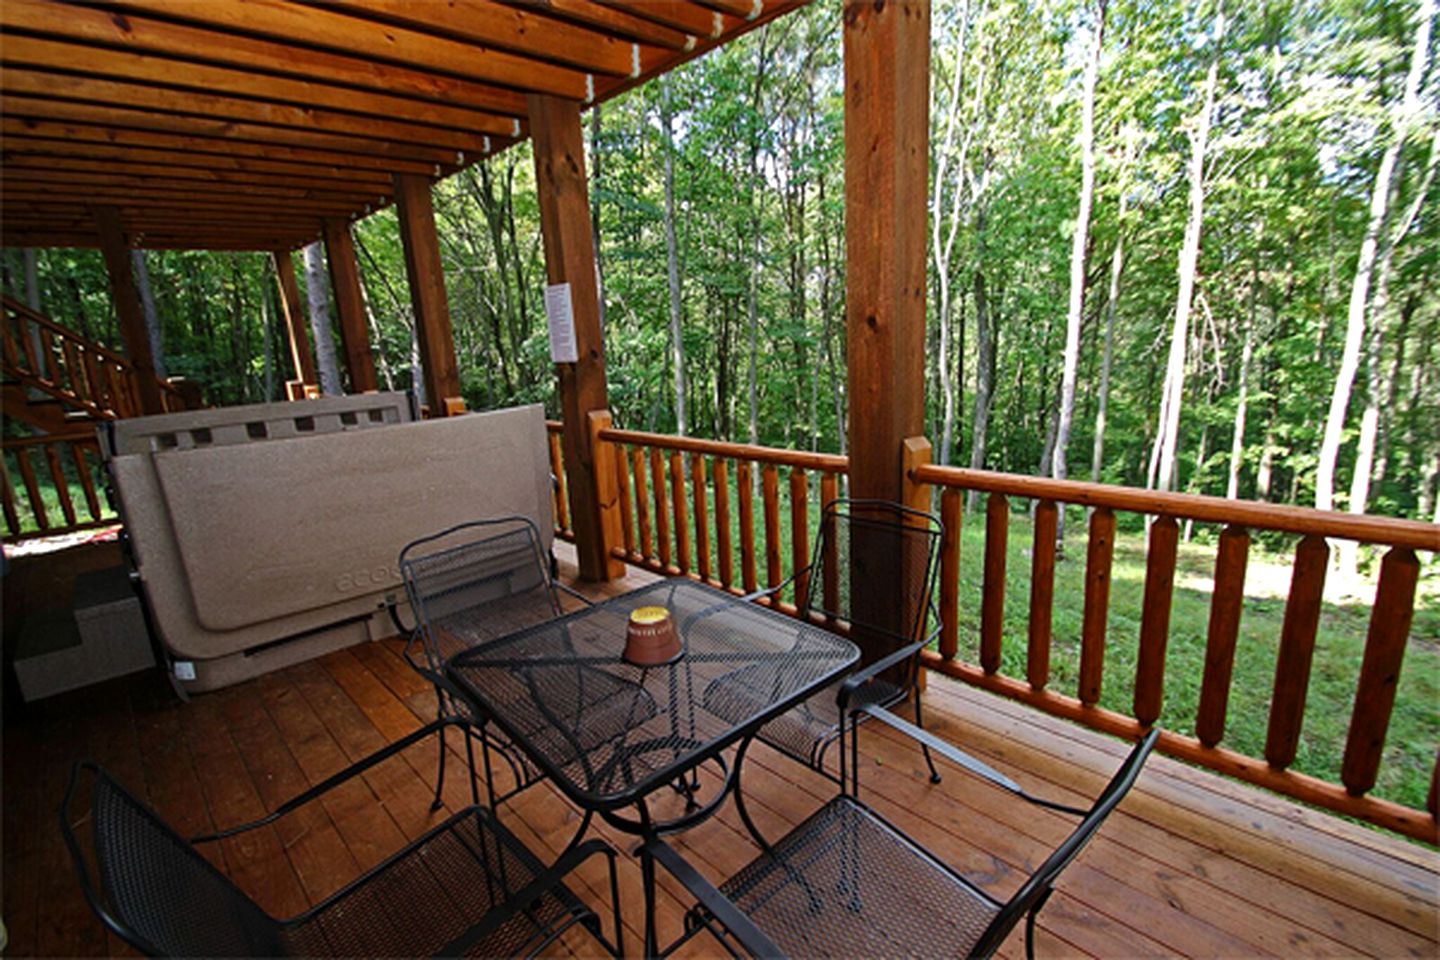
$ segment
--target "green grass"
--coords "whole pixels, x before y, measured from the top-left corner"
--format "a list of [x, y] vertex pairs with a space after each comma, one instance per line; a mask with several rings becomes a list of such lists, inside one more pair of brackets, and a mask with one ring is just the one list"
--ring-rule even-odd
[[[57, 483], [49, 462], [41, 447], [24, 448], [24, 453], [34, 473], [44, 515], [48, 520], [50, 530], [57, 531], [67, 526]], [[3, 467], [10, 485], [20, 526], [13, 534], [24, 535], [38, 532], [41, 528], [36, 516], [36, 509], [21, 473], [18, 460], [22, 447], [4, 450]], [[68, 492], [77, 523], [84, 524], [93, 520], [85, 494], [69, 449], [57, 448], [65, 488]], [[93, 450], [87, 453], [101, 518], [111, 518], [115, 515], [108, 509], [103, 488], [103, 477], [95, 465], [95, 454]]]
[[[1427, 560], [1378, 781], [1371, 795], [1424, 809], [1440, 731], [1440, 569]], [[1263, 757], [1279, 641], [1296, 537], [1264, 535], [1251, 544], [1242, 615], [1222, 746], [1251, 757]], [[1303, 726], [1294, 769], [1337, 784], [1370, 616], [1368, 598], [1350, 602], [1324, 604], [1316, 645]], [[1205, 657], [1217, 528], [1196, 524], [1194, 539], [1179, 546], [1160, 724], [1171, 731], [1193, 735]], [[1131, 715], [1145, 569], [1145, 536], [1138, 517], [1121, 515], [1114, 554], [1101, 706]], [[1077, 696], [1084, 593], [1086, 518], [1076, 507], [1067, 514], [1068, 554], [1056, 567], [1050, 689]], [[1001, 673], [1014, 678], [1025, 678], [1029, 611], [1032, 527], [1027, 515], [1014, 512], [1010, 522]], [[959, 611], [960, 659], [977, 663], [985, 529], [984, 514], [967, 514], [962, 529]], [[789, 471], [781, 470], [779, 529], [783, 575], [791, 573]], [[733, 468], [730, 481], [734, 579], [740, 582], [739, 490]], [[766, 585], [763, 504], [758, 490], [754, 499], [758, 580]], [[813, 547], [819, 520], [819, 477], [811, 475], [808, 519]], [[714, 491], [711, 485], [706, 498], [714, 552]], [[687, 511], [693, 529], [693, 498], [686, 469]], [[653, 530], [654, 496], [646, 471]], [[698, 569], [692, 537], [692, 569]], [[712, 576], [718, 576], [718, 560], [712, 560]], [[1367, 595], [1373, 597], [1373, 569]]]

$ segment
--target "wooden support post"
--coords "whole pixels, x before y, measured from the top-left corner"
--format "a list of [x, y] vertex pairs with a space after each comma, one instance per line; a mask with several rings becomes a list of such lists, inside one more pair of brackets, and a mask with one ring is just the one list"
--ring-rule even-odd
[[291, 252], [287, 250], [277, 250], [272, 252], [281, 304], [289, 340], [295, 379], [298, 383], [298, 389], [293, 389], [291, 399], [305, 399], [305, 386], [317, 383], [317, 374], [308, 331], [308, 323], [301, 300]]
[[[915, 225], [925, 210], [928, 196], [930, 9], [926, 0], [900, 0], [882, 5], [862, 0], [844, 0], [843, 33], [845, 83], [846, 297], [851, 495], [902, 502], [907, 494], [902, 466], [904, 440], [924, 433], [924, 370], [926, 303], [926, 233]], [[869, 582], [852, 584], [852, 597], [876, 597], [875, 623], [900, 628], [901, 604], [895, 603], [901, 574], [898, 552], [891, 563], [872, 555], [866, 564], [851, 562], [852, 575], [863, 568]], [[859, 637], [863, 662], [871, 662], [886, 651]], [[865, 547], [852, 541], [851, 551]]]
[[611, 554], [613, 547], [623, 547], [623, 534], [618, 471], [615, 467], [615, 450], [609, 442], [599, 438], [600, 432], [612, 426], [612, 414], [607, 410], [594, 410], [588, 414], [589, 439], [596, 458], [595, 482], [600, 518], [601, 543], [604, 548], [607, 579], [622, 579], [625, 574], [625, 563]]
[[349, 223], [343, 220], [327, 220], [324, 224], [324, 238], [331, 281], [338, 313], [343, 351], [352, 393], [374, 392], [379, 389], [371, 347], [358, 261]]
[[138, 290], [132, 270], [131, 252], [125, 240], [118, 210], [113, 207], [101, 206], [93, 209], [100, 243], [106, 264], [112, 293], [126, 355], [134, 366], [142, 411], [146, 414], [163, 413], [164, 407]]
[[569, 285], [577, 361], [556, 364], [564, 430], [564, 451], [580, 575], [587, 580], [606, 580], [610, 574], [597, 485], [597, 463], [587, 426], [588, 413], [609, 407], [585, 164], [584, 141], [578, 102], [545, 95], [530, 95], [528, 102], [548, 283]]
[[[463, 410], [459, 404], [460, 388], [447, 295], [435, 223], [430, 180], [416, 174], [395, 174], [397, 210], [422, 362], [426, 400], [431, 417], [439, 417]], [[585, 430], [582, 418], [574, 424], [574, 429]]]

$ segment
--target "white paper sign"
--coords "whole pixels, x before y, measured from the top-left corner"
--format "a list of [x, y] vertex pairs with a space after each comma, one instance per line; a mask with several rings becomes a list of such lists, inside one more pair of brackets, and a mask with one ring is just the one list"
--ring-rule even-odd
[[550, 345], [553, 363], [573, 363], [578, 360], [571, 293], [571, 285], [567, 282], [547, 286], [545, 292], [545, 303], [549, 326]]

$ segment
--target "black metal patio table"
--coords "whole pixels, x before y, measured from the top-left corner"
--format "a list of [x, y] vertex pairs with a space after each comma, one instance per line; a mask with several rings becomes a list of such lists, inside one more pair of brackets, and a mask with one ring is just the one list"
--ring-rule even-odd
[[[691, 827], [713, 814], [737, 785], [744, 752], [757, 729], [844, 674], [859, 657], [858, 648], [843, 637], [685, 578], [672, 578], [461, 652], [447, 664], [447, 675], [457, 689], [525, 751], [567, 797], [587, 813], [576, 839], [595, 813], [619, 829], [647, 838]], [[682, 653], [670, 664], [641, 668], [621, 659], [630, 612], [644, 606], [666, 606], [679, 631]], [[643, 853], [646, 956], [656, 954], [654, 863]], [[741, 705], [705, 699], [711, 680], [744, 671], [746, 689]], [[685, 813], [661, 822], [650, 810], [654, 794], [673, 789], [684, 795]], [[720, 774], [719, 786], [702, 803], [699, 768], [710, 763]], [[723, 752], [739, 744], [732, 763]], [[767, 692], [769, 701], [753, 696], [759, 689]]]

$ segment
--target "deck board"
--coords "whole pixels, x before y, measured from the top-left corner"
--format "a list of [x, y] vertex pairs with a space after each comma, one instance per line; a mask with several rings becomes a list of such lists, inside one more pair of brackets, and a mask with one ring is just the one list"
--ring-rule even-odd
[[[72, 759], [92, 755], [186, 834], [249, 819], [434, 717], [434, 691], [403, 662], [401, 642], [390, 640], [353, 647], [181, 705], [158, 677], [141, 675], [43, 703], [7, 726], [4, 742], [4, 914], [14, 955], [93, 955], [125, 952], [87, 913], [53, 817]], [[1436, 956], [1440, 910], [1440, 854], [1157, 756], [1130, 797], [1068, 873], [1039, 920], [1039, 956]], [[215, 844], [213, 860], [268, 909], [287, 914], [314, 904], [446, 815], [428, 810], [435, 786], [435, 748], [428, 742], [378, 766], [352, 785], [246, 841]], [[1003, 896], [1066, 833], [1065, 817], [1032, 809], [949, 768], [941, 785], [929, 784], [920, 753], [898, 734], [872, 724], [861, 738], [864, 798], [979, 883]], [[938, 676], [926, 692], [926, 725], [1046, 796], [1073, 801], [1091, 798], [1125, 754], [1127, 745]], [[828, 782], [759, 744], [746, 759], [744, 778], [753, 818], [775, 837], [821, 805], [833, 789]], [[576, 831], [581, 815], [543, 782], [502, 805], [499, 816], [543, 859], [553, 859]], [[731, 804], [715, 818], [673, 840], [712, 879], [723, 879], [756, 853]], [[620, 849], [621, 899], [629, 951], [640, 944], [640, 875], [631, 838], [598, 824], [591, 829]], [[571, 885], [609, 921], [608, 880], [598, 859], [578, 870]], [[461, 739], [451, 735], [444, 798], [449, 810], [469, 802]], [[677, 933], [688, 898], [662, 871], [659, 913], [662, 938]], [[554, 946], [556, 956], [595, 955], [594, 945], [577, 932]], [[1002, 947], [1002, 957], [1024, 955], [1019, 932]], [[684, 953], [713, 954], [713, 945], [697, 938]], [[652, 579], [640, 573], [603, 594]]]

